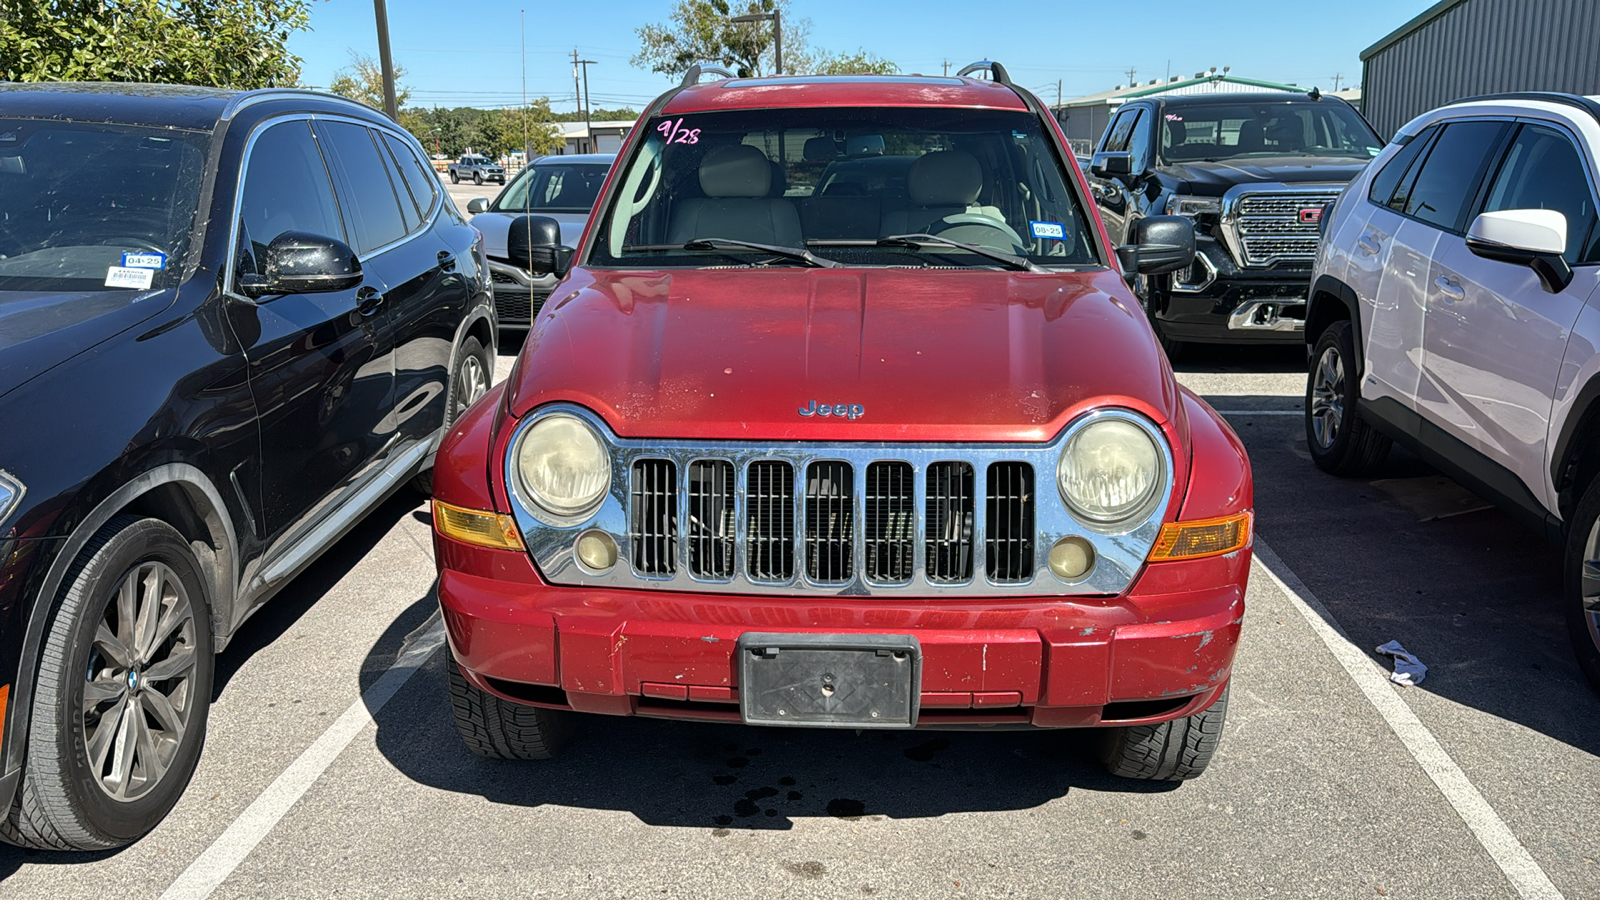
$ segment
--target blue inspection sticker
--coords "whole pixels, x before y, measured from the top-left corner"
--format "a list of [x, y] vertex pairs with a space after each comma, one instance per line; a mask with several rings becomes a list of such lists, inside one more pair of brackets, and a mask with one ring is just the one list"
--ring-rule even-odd
[[1029, 225], [1033, 236], [1037, 238], [1061, 240], [1065, 240], [1065, 228], [1063, 223], [1056, 222], [1034, 221], [1030, 220]]
[[164, 269], [166, 257], [162, 252], [124, 252], [121, 257], [121, 266], [128, 268], [137, 268], [157, 270]]

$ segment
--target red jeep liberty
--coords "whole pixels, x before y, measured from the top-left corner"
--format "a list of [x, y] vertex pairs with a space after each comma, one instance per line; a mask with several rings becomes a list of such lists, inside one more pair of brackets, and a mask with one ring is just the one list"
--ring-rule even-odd
[[619, 156], [578, 247], [561, 248], [555, 222], [530, 215], [513, 227], [509, 253], [536, 272], [567, 272], [533, 326], [511, 376], [455, 424], [435, 463], [434, 525], [454, 713], [466, 744], [485, 757], [544, 758], [556, 751], [572, 711], [812, 728], [1101, 727], [1110, 771], [1134, 778], [1185, 779], [1203, 772], [1220, 739], [1251, 554], [1252, 480], [1243, 445], [1215, 412], [1177, 382], [1126, 279], [1189, 266], [1195, 242], [1187, 219], [1154, 216], [1134, 224], [1132, 245], [1112, 248], [1058, 126], [1036, 98], [987, 61], [956, 77], [766, 77], [699, 84], [699, 68], [649, 107]]

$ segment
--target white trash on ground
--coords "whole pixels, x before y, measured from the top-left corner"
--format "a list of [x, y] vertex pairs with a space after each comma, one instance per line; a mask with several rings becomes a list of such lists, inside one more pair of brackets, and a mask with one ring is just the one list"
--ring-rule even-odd
[[1392, 657], [1394, 670], [1390, 676], [1392, 682], [1403, 685], [1412, 686], [1420, 684], [1426, 676], [1427, 668], [1418, 657], [1408, 651], [1397, 641], [1393, 640], [1376, 648], [1376, 652], [1381, 655]]

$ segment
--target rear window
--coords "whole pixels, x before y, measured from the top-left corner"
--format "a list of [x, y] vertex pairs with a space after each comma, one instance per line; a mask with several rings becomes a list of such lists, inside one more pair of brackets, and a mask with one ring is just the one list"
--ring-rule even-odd
[[1319, 156], [1369, 159], [1378, 155], [1385, 144], [1350, 106], [1335, 100], [1287, 102], [1270, 102], [1170, 106], [1163, 115], [1160, 139], [1160, 157], [1164, 162], [1213, 161], [1251, 157], [1294, 156]]

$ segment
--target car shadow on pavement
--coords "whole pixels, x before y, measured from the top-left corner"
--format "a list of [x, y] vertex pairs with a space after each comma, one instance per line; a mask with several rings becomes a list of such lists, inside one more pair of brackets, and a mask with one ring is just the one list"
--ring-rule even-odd
[[[1306, 447], [1302, 417], [1238, 417], [1230, 421], [1247, 445], [1254, 471], [1257, 534], [1313, 593], [1361, 649], [1388, 670], [1389, 662], [1372, 652], [1379, 645], [1395, 639], [1429, 666], [1425, 681], [1416, 690], [1511, 721], [1594, 755], [1600, 752], [1600, 698], [1590, 691], [1575, 661], [1562, 613], [1562, 548], [1471, 492], [1406, 450], [1396, 447], [1377, 473], [1364, 478], [1337, 478], [1314, 467]], [[1235, 398], [1242, 408], [1272, 398]]]
[[1304, 376], [1307, 370], [1306, 348], [1301, 343], [1253, 346], [1245, 345], [1201, 344], [1185, 344], [1178, 360], [1172, 364], [1177, 373], [1230, 374], [1234, 373], [1293, 374]]
[[[1073, 790], [1155, 793], [1177, 789], [1179, 784], [1134, 781], [1108, 776], [1094, 756], [1098, 731], [872, 731], [760, 728], [741, 725], [573, 714], [573, 739], [556, 759], [541, 761], [489, 760], [470, 753], [457, 735], [445, 681], [450, 649], [442, 646], [377, 715], [376, 748], [399, 772], [428, 787], [482, 797], [494, 803], [530, 807], [549, 805], [625, 811], [652, 826], [788, 830], [799, 817], [922, 819], [960, 812], [1034, 809]], [[406, 637], [438, 607], [432, 594], [412, 606], [378, 642], [363, 669], [364, 690], [392, 664]]]

